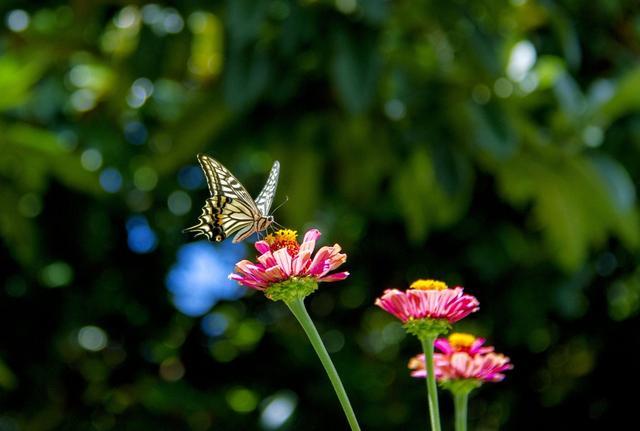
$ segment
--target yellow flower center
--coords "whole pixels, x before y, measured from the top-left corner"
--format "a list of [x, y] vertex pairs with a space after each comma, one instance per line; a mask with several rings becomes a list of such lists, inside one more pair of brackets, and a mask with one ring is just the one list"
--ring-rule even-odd
[[281, 229], [271, 234], [266, 235], [265, 240], [269, 245], [272, 251], [276, 251], [283, 248], [287, 248], [288, 253], [292, 256], [296, 256], [299, 250], [299, 245], [297, 239], [297, 231], [292, 230], [288, 229]]
[[449, 287], [444, 282], [436, 280], [430, 279], [420, 279], [413, 282], [410, 286], [411, 289], [424, 290], [445, 290]]
[[448, 338], [450, 345], [456, 350], [464, 348], [468, 348], [472, 346], [476, 339], [476, 337], [470, 334], [464, 333], [452, 333]]

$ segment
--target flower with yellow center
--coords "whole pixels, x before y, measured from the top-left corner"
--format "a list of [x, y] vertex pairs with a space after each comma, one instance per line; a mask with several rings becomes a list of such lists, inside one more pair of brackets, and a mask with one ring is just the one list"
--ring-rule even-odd
[[[375, 304], [401, 320], [406, 331], [411, 334], [417, 336], [421, 343], [424, 351], [423, 360], [426, 369], [429, 407], [432, 431], [440, 431], [440, 424], [438, 400], [433, 357], [435, 340], [440, 335], [448, 332], [452, 324], [456, 322], [479, 309], [479, 304], [477, 299], [471, 295], [465, 294], [462, 287], [449, 288], [444, 282], [431, 279], [419, 279], [412, 283], [408, 290], [388, 289], [376, 300]], [[415, 368], [418, 364], [414, 361], [411, 365]]]
[[272, 234], [268, 234], [263, 240], [269, 245], [270, 249], [274, 252], [282, 248], [286, 248], [290, 255], [294, 256], [298, 253], [300, 245], [297, 240], [297, 231], [292, 230], [288, 229], [280, 229]]
[[478, 302], [476, 298], [463, 292], [462, 287], [448, 288], [447, 284], [441, 281], [430, 279], [420, 279], [413, 282], [405, 292], [395, 289], [386, 290], [382, 296], [376, 300], [376, 305], [397, 317], [406, 325], [410, 325], [414, 330], [409, 331], [413, 333], [420, 332], [424, 329], [433, 328], [432, 335], [439, 335], [447, 332], [450, 325], [465, 317], [469, 314], [478, 310]]
[[316, 242], [322, 233], [316, 229], [308, 230], [300, 244], [297, 239], [297, 232], [289, 229], [281, 229], [255, 243], [255, 247], [259, 254], [255, 262], [244, 259], [237, 263], [235, 270], [229, 277], [244, 286], [263, 291], [268, 298], [274, 301], [283, 301], [303, 328], [308, 337], [328, 375], [342, 406], [352, 431], [361, 431], [343, 385], [319, 334], [308, 313], [304, 304], [304, 299], [316, 290], [319, 282], [332, 282], [347, 279], [349, 272], [333, 272], [346, 262], [347, 257], [338, 244], [331, 246], [324, 246], [315, 251]]
[[459, 350], [463, 348], [468, 348], [472, 346], [476, 340], [476, 337], [470, 334], [464, 333], [453, 333], [448, 336], [449, 343], [454, 349]]
[[443, 282], [438, 280], [428, 279], [419, 279], [415, 281], [410, 285], [410, 289], [423, 290], [444, 290], [448, 289], [447, 284]]

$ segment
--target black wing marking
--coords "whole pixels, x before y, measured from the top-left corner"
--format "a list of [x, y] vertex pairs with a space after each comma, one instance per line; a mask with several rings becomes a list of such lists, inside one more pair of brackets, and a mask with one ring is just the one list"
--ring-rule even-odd
[[263, 216], [268, 215], [270, 209], [277, 189], [279, 175], [280, 169], [280, 165], [278, 161], [275, 161], [272, 167], [267, 180], [262, 190], [256, 199], [255, 202], [258, 209]]

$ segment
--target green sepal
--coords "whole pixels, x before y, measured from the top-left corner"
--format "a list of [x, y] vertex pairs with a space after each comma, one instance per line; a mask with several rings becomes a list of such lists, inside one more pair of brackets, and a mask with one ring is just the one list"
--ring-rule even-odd
[[406, 322], [403, 326], [408, 333], [416, 336], [421, 339], [435, 338], [440, 335], [445, 334], [451, 329], [451, 324], [445, 319], [421, 318], [423, 319], [413, 319]]
[[289, 302], [298, 299], [303, 299], [311, 294], [318, 288], [318, 284], [315, 278], [308, 277], [302, 278], [293, 277], [288, 280], [270, 285], [265, 291], [265, 295], [270, 299], [274, 301], [282, 301]]
[[482, 385], [482, 381], [478, 379], [468, 378], [470, 379], [464, 379], [448, 380], [440, 382], [440, 386], [444, 389], [449, 390], [454, 395], [463, 394], [467, 394], [474, 390]]

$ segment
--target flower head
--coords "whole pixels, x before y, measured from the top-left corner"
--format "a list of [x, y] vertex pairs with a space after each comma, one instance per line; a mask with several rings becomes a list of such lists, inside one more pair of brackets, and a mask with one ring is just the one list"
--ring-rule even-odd
[[308, 294], [315, 290], [318, 282], [332, 282], [348, 278], [349, 272], [330, 273], [346, 262], [346, 254], [340, 253], [341, 248], [338, 244], [322, 247], [313, 255], [316, 241], [321, 234], [319, 230], [313, 229], [306, 232], [302, 244], [298, 243], [296, 231], [284, 229], [268, 235], [264, 239], [255, 243], [255, 247], [260, 254], [257, 258], [257, 262], [242, 260], [236, 264], [235, 273], [230, 274], [229, 278], [237, 281], [242, 285], [259, 290], [268, 290], [268, 295], [274, 299], [283, 299], [275, 291], [288, 290], [290, 282], [295, 283], [298, 287], [303, 286]]
[[[434, 355], [435, 376], [440, 383], [446, 384], [461, 380], [473, 380], [477, 383], [490, 382], [497, 382], [503, 380], [505, 376], [503, 372], [513, 368], [508, 357], [494, 352], [493, 346], [483, 346], [485, 339], [475, 337], [469, 334], [454, 333], [447, 338], [440, 338], [435, 342], [435, 346], [438, 351]], [[424, 355], [420, 354], [411, 359], [408, 366], [412, 370], [411, 375], [415, 377], [426, 377]]]
[[[479, 309], [479, 302], [474, 296], [463, 293], [463, 287], [449, 288], [444, 282], [432, 280], [417, 280], [405, 292], [395, 289], [387, 289], [382, 296], [375, 301], [376, 305], [400, 319], [407, 328], [417, 326], [410, 332], [421, 332], [425, 326], [432, 326], [438, 321], [438, 333], [443, 333], [450, 324], [454, 323]], [[425, 321], [429, 325], [424, 325]]]

